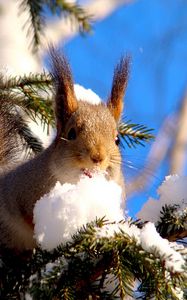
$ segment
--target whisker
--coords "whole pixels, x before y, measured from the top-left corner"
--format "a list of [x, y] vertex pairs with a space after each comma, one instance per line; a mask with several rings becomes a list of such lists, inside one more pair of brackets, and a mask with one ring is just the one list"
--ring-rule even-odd
[[121, 162], [119, 161], [114, 160], [110, 159], [110, 163], [111, 161], [112, 163], [121, 165]]
[[138, 168], [131, 165], [127, 165], [130, 169], [137, 170], [138, 170]]
[[60, 137], [60, 139], [66, 141], [67, 142], [71, 142], [69, 140], [63, 137]]

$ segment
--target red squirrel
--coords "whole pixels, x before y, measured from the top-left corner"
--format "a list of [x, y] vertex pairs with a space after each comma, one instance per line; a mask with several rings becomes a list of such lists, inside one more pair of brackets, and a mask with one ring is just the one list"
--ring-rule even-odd
[[[84, 101], [77, 101], [74, 91], [74, 84], [69, 64], [65, 56], [52, 49], [50, 52], [52, 63], [52, 76], [55, 91], [54, 98], [56, 125], [57, 132], [54, 140], [51, 145], [35, 157], [27, 161], [16, 167], [11, 168], [10, 171], [1, 174], [0, 179], [0, 230], [1, 234], [0, 243], [0, 247], [15, 249], [19, 251], [29, 250], [37, 246], [33, 236], [34, 231], [33, 220], [33, 209], [37, 200], [52, 189], [57, 181], [61, 183], [76, 183], [79, 179], [81, 172], [96, 169], [106, 171], [106, 176], [119, 184], [124, 188], [124, 181], [121, 166], [121, 155], [118, 146], [118, 136], [117, 127], [123, 107], [123, 99], [127, 84], [129, 69], [129, 62], [128, 58], [122, 58], [115, 68], [114, 73], [112, 86], [109, 98], [106, 103], [95, 104], [91, 104]], [[0, 139], [4, 140], [9, 142], [11, 126], [8, 122], [6, 114], [6, 104], [4, 110], [0, 111], [1, 128], [0, 135]], [[9, 154], [7, 142], [1, 142], [0, 165], [2, 168], [8, 158]], [[7, 123], [7, 128], [2, 122]]]

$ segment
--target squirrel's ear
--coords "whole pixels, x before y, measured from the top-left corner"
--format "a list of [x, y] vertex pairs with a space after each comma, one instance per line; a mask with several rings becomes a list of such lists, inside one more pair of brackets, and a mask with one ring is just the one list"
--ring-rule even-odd
[[64, 126], [69, 118], [76, 110], [78, 106], [78, 104], [74, 91], [74, 85], [72, 75], [69, 64], [66, 58], [63, 54], [59, 54], [53, 47], [50, 47], [50, 55], [52, 62], [52, 78], [53, 78], [56, 90], [55, 101], [55, 111], [57, 126], [57, 137], [62, 134], [62, 133]]
[[109, 109], [114, 117], [116, 121], [118, 121], [122, 112], [123, 108], [123, 99], [126, 89], [128, 81], [129, 73], [129, 67], [130, 57], [128, 56], [126, 57], [122, 57], [119, 63], [116, 67], [114, 71], [113, 81], [112, 86], [111, 93], [107, 103], [107, 105]]

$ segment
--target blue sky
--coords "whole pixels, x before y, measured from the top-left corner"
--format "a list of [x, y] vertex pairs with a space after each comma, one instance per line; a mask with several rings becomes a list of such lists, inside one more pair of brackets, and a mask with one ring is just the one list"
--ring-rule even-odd
[[[185, 91], [187, 80], [187, 3], [183, 0], [140, 0], [121, 7], [105, 20], [94, 24], [94, 31], [92, 35], [84, 37], [78, 36], [73, 39], [64, 47], [70, 61], [76, 82], [81, 84], [87, 88], [90, 88], [98, 94], [104, 99], [106, 99], [110, 91], [114, 65], [115, 66], [122, 54], [128, 53], [132, 56], [131, 73], [127, 93], [125, 99], [125, 105], [124, 116], [134, 122], [147, 125], [150, 128], [155, 128], [154, 133], [157, 134], [158, 130], [166, 116], [178, 109], [180, 104], [180, 101]], [[127, 207], [131, 215], [135, 215], [149, 195], [154, 195], [157, 187], [162, 181], [168, 171], [167, 160], [160, 170], [153, 177], [153, 188], [149, 191], [128, 200]], [[126, 158], [132, 160], [135, 167], [138, 169], [143, 166], [143, 162], [150, 148], [150, 145], [146, 145], [145, 149], [139, 146], [135, 151], [127, 148], [126, 146], [125, 153]], [[132, 171], [126, 170], [127, 176], [133, 176]]]

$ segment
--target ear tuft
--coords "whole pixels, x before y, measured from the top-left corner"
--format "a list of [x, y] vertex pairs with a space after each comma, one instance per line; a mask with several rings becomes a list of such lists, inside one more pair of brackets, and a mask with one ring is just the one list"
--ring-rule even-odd
[[129, 72], [130, 56], [125, 56], [127, 57], [122, 57], [119, 63], [116, 67], [114, 71], [113, 81], [112, 86], [111, 94], [108, 101], [107, 105], [110, 110], [116, 121], [118, 121], [122, 112], [123, 108], [123, 99], [126, 89], [128, 81], [129, 76]]
[[62, 134], [58, 132], [62, 130], [65, 124], [69, 118], [76, 110], [78, 106], [77, 100], [74, 91], [74, 86], [73, 79], [70, 67], [68, 61], [64, 55], [65, 54], [59, 54], [57, 50], [56, 51], [52, 45], [49, 50], [49, 52], [52, 64], [52, 79], [53, 79], [56, 91], [55, 100], [55, 113], [57, 122], [57, 135]]

